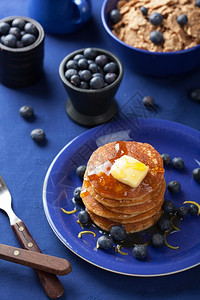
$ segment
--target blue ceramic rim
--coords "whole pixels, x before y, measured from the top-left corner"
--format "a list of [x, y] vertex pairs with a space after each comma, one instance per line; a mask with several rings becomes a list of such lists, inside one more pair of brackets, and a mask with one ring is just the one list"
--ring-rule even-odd
[[[95, 262], [90, 260], [84, 256], [85, 254], [78, 253], [78, 249], [72, 247], [70, 243], [66, 243], [66, 241], [62, 240], [63, 236], [54, 224], [54, 223], [49, 212], [46, 196], [46, 190], [50, 174], [57, 160], [62, 154], [66, 149], [68, 147], [79, 138], [83, 139], [85, 135], [87, 135], [89, 131], [91, 134], [104, 125], [101, 125], [89, 130], [83, 133], [76, 137], [65, 146], [57, 155], [52, 162], [49, 168], [45, 177], [43, 188], [43, 203], [45, 214], [50, 226], [55, 234], [62, 243], [71, 251], [82, 259], [93, 265], [105, 270], [123, 275], [131, 276], [144, 277], [154, 277], [170, 275], [182, 272], [183, 271], [188, 270], [199, 265], [200, 263], [198, 258], [198, 262], [193, 261], [192, 265], [190, 259], [186, 258], [183, 262], [187, 263], [181, 268], [182, 260], [177, 262], [178, 265], [174, 268], [171, 262], [167, 265], [166, 272], [156, 272], [151, 273], [148, 271], [147, 273], [141, 274], [139, 272], [134, 274], [132, 273], [124, 272], [120, 270], [110, 269], [103, 266]], [[180, 132], [191, 133], [196, 138], [200, 138], [200, 132], [196, 130], [185, 125], [180, 124], [175, 122], [160, 119], [148, 119], [146, 125], [151, 124], [155, 125], [157, 123], [161, 123], [163, 127], [173, 128], [175, 126]], [[136, 271], [137, 271], [138, 267], [137, 266]], [[195, 259], [196, 261], [196, 256]]]
[[110, 89], [119, 83], [120, 83], [123, 77], [124, 72], [123, 65], [119, 58], [115, 55], [109, 51], [104, 49], [93, 47], [92, 48], [94, 49], [105, 54], [106, 54], [112, 58], [112, 60], [116, 62], [118, 66], [119, 70], [119, 74], [117, 78], [114, 82], [107, 86], [101, 89], [94, 89], [96, 90], [88, 89], [83, 89], [76, 87], [73, 85], [65, 78], [64, 73], [64, 68], [66, 63], [69, 59], [77, 54], [82, 53], [86, 48], [79, 49], [72, 52], [65, 56], [61, 62], [59, 68], [59, 74], [62, 81], [62, 82], [70, 88], [78, 92], [84, 93], [89, 94], [87, 93], [94, 94], [99, 93], [103, 93], [108, 90]]
[[166, 56], [173, 55], [179, 55], [191, 52], [200, 48], [200, 44], [190, 48], [183, 50], [167, 52], [154, 52], [136, 48], [125, 43], [121, 40], [115, 35], [112, 32], [106, 21], [105, 10], [107, 4], [109, 0], [104, 0], [101, 11], [101, 17], [103, 25], [109, 35], [119, 43], [123, 46], [129, 48], [130, 50], [134, 50], [137, 52], [142, 53], [148, 55]]

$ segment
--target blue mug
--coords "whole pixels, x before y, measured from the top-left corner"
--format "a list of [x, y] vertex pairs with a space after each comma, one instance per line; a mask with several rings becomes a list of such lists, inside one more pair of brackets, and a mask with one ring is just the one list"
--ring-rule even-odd
[[73, 32], [79, 29], [82, 25], [88, 21], [91, 16], [91, 5], [90, 0], [30, 0], [28, 9], [29, 11], [29, 16], [34, 19], [38, 21], [44, 28], [45, 32], [53, 34], [65, 34]]

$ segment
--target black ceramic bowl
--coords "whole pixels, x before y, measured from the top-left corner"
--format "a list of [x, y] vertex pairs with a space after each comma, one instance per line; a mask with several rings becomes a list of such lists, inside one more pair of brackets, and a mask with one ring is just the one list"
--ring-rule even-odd
[[39, 80], [43, 72], [44, 43], [44, 31], [41, 25], [36, 21], [30, 18], [22, 16], [12, 16], [0, 20], [0, 22], [6, 22], [10, 24], [14, 19], [19, 18], [32, 23], [36, 26], [38, 33], [36, 39], [34, 43], [28, 46], [21, 48], [14, 48], [8, 47], [1, 43], [0, 44], [0, 81], [2, 84], [12, 88], [19, 88], [28, 86], [34, 83]]
[[117, 103], [114, 97], [118, 89], [122, 79], [123, 75], [123, 67], [121, 62], [115, 55], [110, 52], [103, 49], [92, 48], [96, 50], [98, 55], [103, 54], [107, 55], [110, 61], [115, 62], [118, 67], [117, 77], [115, 81], [109, 85], [100, 89], [84, 89], [77, 87], [70, 83], [65, 76], [66, 64], [69, 60], [73, 59], [75, 55], [79, 54], [83, 54], [84, 49], [80, 49], [71, 53], [64, 58], [61, 63], [59, 69], [59, 74], [62, 81], [69, 97], [66, 104], [66, 109], [67, 113], [71, 119], [78, 123], [82, 125], [89, 126], [95, 126], [107, 122], [114, 117], [117, 111]]

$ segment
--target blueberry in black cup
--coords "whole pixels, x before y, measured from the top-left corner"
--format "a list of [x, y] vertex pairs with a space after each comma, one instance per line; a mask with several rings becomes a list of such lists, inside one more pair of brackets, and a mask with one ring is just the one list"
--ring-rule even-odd
[[[94, 48], [86, 48], [81, 54], [77, 54], [66, 62], [65, 69], [65, 73], [64, 75], [69, 82], [73, 85], [80, 88], [87, 89], [92, 89], [96, 90], [101, 89], [114, 82], [117, 78], [119, 74], [119, 70], [118, 66], [116, 62], [109, 58], [107, 54], [101, 53]], [[81, 82], [85, 82], [89, 84], [85, 85], [81, 84]], [[76, 77], [72, 76], [76, 75]]]
[[6, 21], [1, 21], [0, 24], [0, 33], [1, 43], [7, 47], [14, 48], [18, 48], [19, 46], [20, 44], [20, 48], [28, 46], [34, 43], [38, 37], [39, 36], [39, 32], [36, 26], [36, 25], [31, 22], [26, 21], [23, 17], [18, 17], [11, 21], [10, 20]]
[[66, 106], [66, 110], [69, 117], [79, 124], [90, 127], [98, 125], [109, 121], [117, 113], [117, 103], [114, 97], [121, 82], [123, 75], [123, 66], [119, 59], [113, 54], [106, 50], [92, 47], [78, 50], [71, 53], [64, 58], [60, 65], [59, 70], [60, 77], [67, 92], [69, 98], [67, 99]]
[[2, 84], [12, 88], [20, 88], [25, 87], [31, 85], [40, 79], [43, 72], [44, 44], [44, 31], [42, 27], [38, 22], [33, 19], [27, 17], [19, 16], [12, 16], [0, 20], [0, 81]]

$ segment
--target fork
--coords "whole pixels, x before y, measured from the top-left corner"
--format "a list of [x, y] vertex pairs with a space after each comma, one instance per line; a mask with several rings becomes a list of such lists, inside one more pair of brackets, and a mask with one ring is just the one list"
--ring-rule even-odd
[[[12, 208], [12, 198], [10, 193], [2, 177], [0, 175], [0, 209], [4, 211], [8, 215], [11, 227], [22, 247], [27, 250], [42, 253], [35, 241], [26, 227], [22, 220], [17, 217]], [[39, 279], [42, 286], [48, 297], [52, 299], [56, 299], [62, 296], [64, 292], [64, 288], [59, 280], [56, 275], [52, 274], [42, 271], [34, 269]]]

